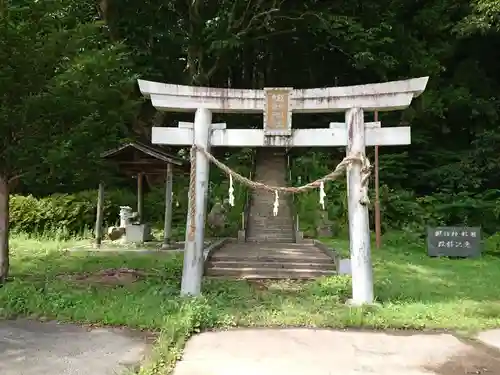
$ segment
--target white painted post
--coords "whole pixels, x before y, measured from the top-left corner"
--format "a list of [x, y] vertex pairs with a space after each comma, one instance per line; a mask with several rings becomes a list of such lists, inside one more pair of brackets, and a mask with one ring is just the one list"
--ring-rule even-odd
[[[195, 212], [195, 232], [194, 237], [190, 236], [190, 232], [191, 222], [190, 217], [191, 207], [188, 207], [188, 211], [186, 227], [186, 239], [184, 253], [183, 276], [182, 274], [181, 293], [182, 296], [189, 295], [195, 296], [200, 294], [203, 272], [204, 260], [203, 255], [205, 218], [208, 192], [209, 176], [209, 161], [201, 151], [196, 151], [196, 183]], [[209, 144], [212, 116], [211, 111], [205, 108], [198, 108], [195, 115], [193, 138], [194, 144], [209, 150]]]
[[165, 190], [165, 207], [164, 230], [164, 236], [162, 248], [169, 248], [171, 237], [172, 210], [172, 193], [173, 187], [172, 164], [168, 162], [167, 167], [166, 181]]
[[[370, 243], [370, 237], [368, 207], [362, 204], [361, 201], [363, 194], [361, 183], [361, 165], [357, 163], [352, 165], [348, 169], [348, 194], [349, 228], [350, 248], [352, 280], [352, 298], [351, 302], [353, 305], [372, 304], [374, 298]], [[346, 120], [348, 137], [347, 154], [358, 154], [365, 155], [365, 131], [363, 113], [362, 108], [352, 108], [347, 111], [345, 116]]]

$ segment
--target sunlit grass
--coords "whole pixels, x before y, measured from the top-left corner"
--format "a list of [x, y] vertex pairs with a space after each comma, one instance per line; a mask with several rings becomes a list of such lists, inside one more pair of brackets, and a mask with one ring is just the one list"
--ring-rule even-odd
[[[496, 258], [486, 256], [479, 259], [454, 260], [429, 258], [423, 248], [416, 244], [391, 246], [389, 239], [381, 250], [372, 250], [377, 305], [363, 308], [346, 307], [345, 302], [350, 294], [350, 278], [343, 276], [329, 277], [307, 282], [279, 281], [260, 282], [204, 280], [203, 297], [192, 299], [180, 299], [179, 292], [183, 257], [178, 254], [140, 254], [129, 252], [118, 254], [73, 253], [64, 250], [89, 243], [86, 239], [58, 240], [16, 235], [12, 240], [12, 280], [0, 290], [0, 315], [4, 317], [29, 316], [81, 322], [137, 327], [160, 332], [155, 356], [143, 370], [143, 374], [163, 373], [171, 368], [190, 334], [206, 329], [251, 326], [362, 327], [374, 328], [451, 329], [469, 332], [500, 326], [500, 291], [494, 284], [500, 277], [500, 267]], [[140, 270], [144, 275], [135, 282], [122, 285], [108, 285], [84, 282], [63, 276], [89, 274], [114, 267]], [[347, 242], [338, 240], [329, 242], [345, 256], [348, 248]]]

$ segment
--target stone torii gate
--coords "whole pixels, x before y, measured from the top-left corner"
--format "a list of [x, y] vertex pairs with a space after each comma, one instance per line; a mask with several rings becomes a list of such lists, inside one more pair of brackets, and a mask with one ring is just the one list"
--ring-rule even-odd
[[[291, 88], [266, 88], [262, 90], [253, 90], [184, 86], [138, 80], [141, 93], [150, 100], [156, 109], [162, 111], [195, 112], [194, 123], [179, 123], [179, 127], [152, 127], [152, 144], [195, 145], [209, 151], [211, 146], [240, 147], [327, 147], [342, 146], [347, 147], [347, 155], [365, 156], [365, 146], [407, 145], [411, 143], [410, 127], [381, 128], [380, 122], [364, 123], [364, 111], [386, 111], [401, 110], [409, 106], [413, 98], [418, 96], [424, 91], [429, 77], [422, 77], [413, 79], [365, 85], [295, 90]], [[358, 162], [350, 165], [347, 172], [348, 188], [349, 231], [352, 277], [352, 303], [357, 305], [372, 303], [374, 298], [370, 246], [370, 235], [367, 206], [363, 204], [362, 167]], [[195, 202], [195, 236], [186, 236], [181, 295], [196, 295], [200, 294], [203, 268], [204, 223], [206, 212], [209, 176], [209, 160], [200, 149], [196, 149]], [[330, 112], [345, 112], [345, 123], [331, 123], [329, 128], [315, 129], [292, 129], [292, 113], [325, 113]], [[227, 129], [226, 124], [212, 124], [212, 112], [221, 113], [264, 113], [264, 129]], [[188, 210], [187, 229], [191, 228], [191, 216]]]

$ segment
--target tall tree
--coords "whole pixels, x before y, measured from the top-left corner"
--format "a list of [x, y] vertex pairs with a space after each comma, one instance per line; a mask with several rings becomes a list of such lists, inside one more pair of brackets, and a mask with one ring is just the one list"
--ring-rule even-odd
[[127, 95], [133, 87], [133, 77], [123, 47], [109, 43], [101, 24], [96, 22], [97, 10], [91, 2], [15, 1], [0, 3], [0, 104], [0, 283], [5, 282], [9, 267], [9, 193], [13, 185], [22, 178], [36, 177], [40, 182], [49, 179], [44, 173], [51, 173], [55, 176], [65, 170], [92, 172], [90, 166], [97, 163], [100, 149], [126, 135], [126, 123], [135, 111], [135, 102]]

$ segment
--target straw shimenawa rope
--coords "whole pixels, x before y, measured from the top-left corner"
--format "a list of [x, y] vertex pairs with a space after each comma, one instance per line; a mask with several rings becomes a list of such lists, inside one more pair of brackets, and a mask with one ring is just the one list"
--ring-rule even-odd
[[[227, 174], [232, 176], [236, 180], [244, 185], [254, 189], [259, 189], [274, 192], [297, 193], [320, 187], [321, 183], [332, 181], [343, 175], [349, 165], [356, 163], [361, 163], [362, 186], [367, 186], [371, 172], [371, 166], [369, 160], [363, 155], [350, 155], [345, 157], [337, 166], [335, 170], [321, 178], [307, 184], [297, 187], [284, 187], [272, 186], [256, 181], [252, 181], [232, 170], [227, 166], [218, 160], [206, 150], [199, 146], [193, 145], [192, 147], [200, 151], [213, 163]], [[368, 196], [364, 202], [369, 203]]]
[[195, 236], [196, 222], [195, 224], [196, 212], [196, 147], [191, 147], [190, 158], [191, 167], [190, 172], [190, 178], [188, 198], [189, 200], [189, 210], [190, 208], [189, 214], [190, 224], [188, 234], [188, 240], [193, 241]]
[[371, 165], [367, 157], [361, 154], [352, 154], [345, 157], [337, 166], [334, 171], [310, 183], [297, 187], [289, 187], [271, 186], [257, 181], [253, 181], [239, 174], [218, 160], [205, 149], [194, 144], [191, 149], [190, 159], [191, 163], [190, 183], [189, 186], [190, 225], [188, 237], [190, 240], [194, 239], [195, 228], [196, 204], [196, 188], [195, 184], [196, 170], [196, 151], [203, 153], [208, 159], [229, 176], [244, 185], [252, 189], [269, 191], [278, 194], [279, 192], [288, 193], [298, 193], [321, 187], [326, 182], [335, 180], [344, 174], [349, 166], [358, 162], [361, 166], [361, 194], [360, 203], [366, 205], [370, 203], [368, 195], [368, 185], [371, 172]]

